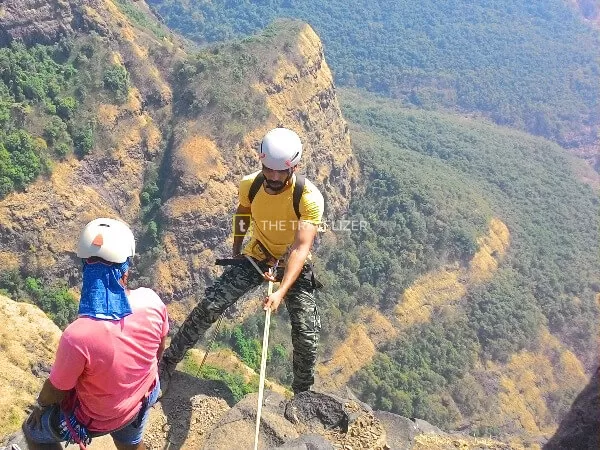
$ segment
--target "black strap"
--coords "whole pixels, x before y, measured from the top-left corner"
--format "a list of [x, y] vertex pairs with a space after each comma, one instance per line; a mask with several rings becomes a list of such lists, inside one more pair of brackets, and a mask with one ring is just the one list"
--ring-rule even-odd
[[[294, 186], [293, 197], [293, 204], [296, 215], [299, 220], [301, 216], [300, 211], [300, 203], [304, 188], [305, 184], [305, 177], [302, 175], [296, 175], [296, 181]], [[260, 171], [253, 181], [249, 191], [249, 200], [251, 204], [256, 195], [263, 184], [265, 179], [263, 173]]]
[[219, 259], [215, 259], [215, 265], [225, 266], [232, 265], [244, 265], [248, 264], [248, 260], [245, 258], [223, 258]]
[[257, 175], [253, 181], [249, 191], [249, 200], [251, 204], [256, 195], [264, 182], [265, 178], [263, 173], [261, 172], [260, 171], [258, 175]]
[[305, 177], [302, 175], [297, 175], [293, 193], [293, 204], [296, 215], [299, 220], [301, 216], [300, 211], [300, 203], [304, 188], [305, 184]]

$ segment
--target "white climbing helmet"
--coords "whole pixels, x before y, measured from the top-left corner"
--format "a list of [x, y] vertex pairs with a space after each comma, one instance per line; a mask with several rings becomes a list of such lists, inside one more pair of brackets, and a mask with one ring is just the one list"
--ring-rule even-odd
[[121, 221], [107, 218], [98, 218], [88, 223], [84, 228], [80, 236], [77, 251], [77, 256], [83, 259], [94, 257], [98, 257], [111, 262], [118, 263], [122, 263], [135, 254], [135, 241], [134, 236], [128, 225]]
[[269, 131], [264, 137], [260, 145], [259, 152], [260, 159], [263, 165], [273, 170], [284, 170], [289, 169], [297, 165], [301, 158], [302, 154], [302, 144], [298, 135], [292, 130], [285, 128], [276, 128]]

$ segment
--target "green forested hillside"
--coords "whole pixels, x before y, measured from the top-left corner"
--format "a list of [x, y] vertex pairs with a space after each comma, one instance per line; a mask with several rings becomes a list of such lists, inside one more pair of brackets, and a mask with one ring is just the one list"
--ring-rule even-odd
[[50, 317], [56, 325], [63, 329], [77, 317], [78, 305], [74, 296], [69, 290], [67, 284], [62, 280], [54, 283], [49, 286], [41, 279], [29, 276], [23, 278], [21, 274], [15, 270], [9, 271], [0, 271], [0, 294], [9, 295], [17, 301], [25, 301], [36, 305]]
[[[491, 214], [505, 222], [511, 233], [510, 249], [493, 280], [466, 293], [463, 314], [457, 316], [435, 316], [431, 323], [420, 326], [387, 347], [374, 363], [354, 377], [353, 385], [370, 404], [406, 415], [423, 417], [442, 426], [454, 425], [458, 415], [454, 401], [462, 412], [480, 413], [488, 407], [476, 390], [467, 396], [470, 384], [464, 381], [477, 360], [504, 361], [517, 350], [536, 348], [539, 328], [545, 325], [582, 358], [589, 361], [596, 357], [599, 313], [595, 298], [600, 278], [596, 262], [599, 250], [597, 220], [598, 199], [591, 188], [575, 179], [569, 160], [556, 145], [548, 141], [476, 121], [428, 112], [398, 108], [389, 101], [373, 99], [366, 101], [355, 93], [344, 91], [341, 96], [344, 113], [351, 123], [354, 146], [367, 174], [365, 194], [353, 201], [352, 214], [373, 210], [372, 223], [385, 223], [390, 216], [387, 207], [394, 200], [418, 195], [425, 188], [429, 191], [423, 202], [415, 202], [415, 209], [428, 221], [440, 213], [432, 204], [442, 204], [450, 211], [470, 211], [470, 219], [457, 215], [447, 220], [447, 227], [463, 231], [452, 239], [467, 248], [471, 234], [483, 228], [471, 226]], [[357, 261], [358, 274], [369, 266], [370, 259], [362, 259], [371, 242], [363, 236], [352, 234], [350, 244], [332, 254], [341, 253], [337, 258], [328, 257], [327, 268], [338, 274], [338, 261]], [[339, 297], [369, 302], [379, 298], [380, 303], [398, 298], [400, 287], [365, 298], [360, 279], [354, 287], [345, 280], [342, 271], [335, 288], [345, 293]], [[416, 246], [424, 244], [440, 231], [424, 228], [420, 235], [412, 225], [410, 235], [393, 233], [383, 228], [377, 229], [378, 240]], [[385, 179], [403, 183], [402, 188], [377, 192], [377, 187]], [[376, 285], [386, 285], [395, 276], [397, 269], [385, 273]], [[391, 246], [378, 244], [374, 253], [385, 254]], [[564, 402], [551, 411], [557, 416], [564, 412]]]
[[[373, 362], [350, 381], [361, 397], [375, 407], [425, 419], [446, 428], [494, 413], [485, 382], [472, 375], [476, 365], [502, 363], [519, 350], [537, 348], [539, 334], [546, 327], [589, 365], [598, 355], [599, 310], [594, 296], [600, 291], [597, 195], [574, 177], [570, 160], [555, 143], [482, 121], [425, 110], [442, 105], [486, 112], [497, 121], [534, 131], [566, 143], [578, 141], [587, 128], [598, 122], [597, 43], [557, 0], [541, 7], [518, 1], [469, 4], [457, 1], [439, 7], [432, 2], [358, 2], [350, 9], [347, 3], [269, 2], [181, 2], [152, 1], [169, 21], [179, 19], [181, 28], [205, 42], [253, 31], [281, 13], [302, 12], [322, 35], [339, 81], [402, 97], [416, 107], [404, 109], [392, 101], [347, 89], [340, 92], [344, 115], [349, 120], [353, 146], [362, 167], [361, 187], [353, 196], [348, 217], [369, 224], [363, 229], [338, 235], [318, 245], [317, 274], [326, 287], [319, 296], [323, 321], [322, 343], [327, 351], [346, 336], [350, 325], [358, 321], [358, 306], [372, 306], [390, 316], [404, 290], [420, 276], [450, 264], [465, 266], [477, 250], [477, 238], [485, 234], [491, 217], [499, 217], [510, 229], [510, 250], [492, 279], [468, 291], [452, 314], [435, 312], [431, 322], [417, 326], [380, 348]], [[65, 41], [50, 47], [14, 45], [0, 50], [0, 197], [21, 188], [72, 151], [81, 156], [94, 149], [95, 130], [90, 113], [97, 102], [120, 104], [129, 90], [129, 76], [124, 66], [109, 63], [108, 49], [96, 35], [80, 41]], [[229, 148], [267, 114], [262, 96], [241, 81], [260, 76], [278, 57], [270, 40], [258, 39], [214, 47], [184, 59], [172, 67], [173, 113], [180, 118], [199, 121], [223, 148]], [[0, 268], [0, 289], [41, 305], [62, 327], [75, 315], [75, 305], [63, 284], [44, 289], [40, 279]], [[219, 341], [232, 347], [249, 366], [257, 367], [263, 320], [258, 314], [241, 325], [225, 329]], [[152, 246], [160, 250], [161, 173], [154, 167], [140, 196], [143, 221]], [[290, 384], [289, 325], [283, 315], [273, 318], [268, 375]], [[567, 392], [548, 400], [550, 413], [559, 418], [576, 393]], [[145, 20], [129, 0], [117, 1], [142, 27]]]
[[[415, 110], [398, 108], [389, 102], [375, 100], [375, 104], [362, 101], [358, 95], [347, 93], [341, 96], [345, 115], [356, 127], [354, 142], [359, 155], [367, 167], [380, 161], [381, 170], [390, 173], [389, 166], [402, 167], [407, 154], [426, 158], [429, 165], [443, 163], [445, 174], [437, 173], [438, 181], [431, 177], [429, 183], [438, 183], [446, 173], [454, 173], [470, 182], [460, 186], [463, 193], [469, 186], [484, 199], [495, 215], [507, 224], [511, 232], [511, 252], [506, 262], [509, 267], [515, 268], [531, 288], [538, 304], [543, 307], [552, 331], [561, 331], [566, 325], [565, 317], [574, 318], [566, 297], [577, 295], [587, 300], [583, 304], [595, 311], [593, 292], [597, 290], [598, 270], [595, 261], [599, 248], [596, 218], [598, 200], [592, 188], [576, 180], [568, 157], [563, 155], [559, 147], [545, 140], [466, 119]], [[474, 212], [482, 209], [463, 194], [461, 200]], [[584, 310], [577, 314], [593, 326], [594, 319]], [[448, 209], [457, 210], [457, 205], [451, 205]], [[366, 196], [371, 200], [377, 196]]]
[[0, 49], [0, 198], [15, 190], [22, 190], [40, 174], [50, 172], [53, 160], [63, 159], [74, 152], [79, 157], [83, 157], [94, 148], [95, 120], [92, 105], [104, 99], [114, 102], [122, 102], [126, 97], [128, 89], [128, 75], [124, 66], [108, 64], [106, 52], [98, 39], [92, 37], [78, 40], [65, 39], [52, 46], [36, 45], [27, 49], [22, 43], [14, 42], [11, 46]]
[[[125, 100], [129, 87], [128, 73], [123, 66], [110, 63], [107, 50], [96, 35], [77, 39], [64, 39], [52, 46], [36, 45], [29, 47], [17, 42], [0, 49], [0, 199], [15, 190], [22, 191], [39, 176], [50, 175], [54, 162], [63, 160], [73, 154], [80, 159], [94, 149], [96, 136], [94, 105], [104, 101], [111, 103], [119, 103]], [[33, 274], [0, 268], [0, 291], [18, 300], [33, 302], [48, 314], [58, 326], [64, 327], [76, 317], [77, 304], [66, 283], [60, 280], [48, 284]]]
[[[362, 232], [338, 233], [335, 241], [324, 241], [318, 246], [317, 273], [327, 287], [318, 295], [323, 321], [322, 341], [325, 352], [345, 337], [351, 325], [358, 322], [358, 306], [371, 306], [391, 315], [404, 290], [419, 276], [435, 270], [454, 260], [465, 266], [477, 249], [476, 238], [485, 234], [491, 216], [504, 221], [510, 232], [510, 247], [493, 279], [469, 289], [455, 314], [435, 312], [430, 323], [418, 325], [384, 346], [370, 365], [352, 377], [351, 387], [372, 406], [411, 417], [420, 417], [450, 429], [475, 417], [496, 417], [498, 412], [485, 380], [476, 380], [472, 373], [476, 365], [487, 362], [504, 363], [519, 350], [537, 350], [540, 331], [547, 328], [589, 365], [596, 356], [600, 313], [595, 299], [600, 278], [596, 262], [599, 249], [597, 221], [598, 200], [593, 190], [576, 179], [570, 158], [555, 143], [480, 121], [396, 106], [392, 101], [342, 89], [340, 96], [345, 117], [349, 120], [354, 147], [363, 168], [363, 187], [352, 200], [349, 218], [369, 223]], [[254, 316], [239, 328], [223, 332], [222, 341], [232, 346], [251, 366], [257, 363], [262, 318]], [[273, 324], [272, 339], [280, 354], [291, 351], [284, 316]], [[285, 384], [290, 382], [289, 361], [272, 353], [268, 373]], [[556, 419], [565, 413], [576, 392], [561, 392], [559, 396], [548, 401], [550, 414]], [[507, 430], [481, 422], [470, 429], [477, 433], [501, 433]]]
[[295, 17], [310, 23], [324, 41], [327, 58], [340, 85], [360, 87], [394, 97], [424, 108], [450, 107], [482, 112], [501, 124], [513, 126], [555, 140], [563, 145], [572, 146], [594, 142], [600, 121], [600, 65], [600, 38], [580, 22], [576, 12], [563, 0], [552, 0], [538, 4], [522, 0], [473, 2], [458, 0], [446, 2], [402, 0], [359, 1], [355, 2], [302, 0], [224, 2], [218, 1], [148, 0], [170, 26], [201, 43], [220, 41], [254, 33], [278, 17]]

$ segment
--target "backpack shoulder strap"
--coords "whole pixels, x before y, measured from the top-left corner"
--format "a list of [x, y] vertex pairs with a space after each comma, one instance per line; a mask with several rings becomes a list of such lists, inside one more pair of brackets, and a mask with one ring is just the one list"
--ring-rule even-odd
[[255, 178], [253, 181], [249, 190], [249, 200], [251, 204], [253, 200], [258, 192], [264, 181], [264, 176], [262, 172], [260, 172]]
[[301, 215], [300, 212], [300, 203], [304, 188], [305, 184], [305, 177], [302, 175], [296, 175], [296, 180], [293, 193], [293, 204], [296, 215], [299, 220]]

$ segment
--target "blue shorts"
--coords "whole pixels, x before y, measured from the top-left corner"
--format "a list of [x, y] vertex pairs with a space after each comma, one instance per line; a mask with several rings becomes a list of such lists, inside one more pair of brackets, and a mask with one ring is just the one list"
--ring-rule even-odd
[[[148, 405], [143, 414], [141, 422], [137, 424], [138, 414], [133, 420], [123, 427], [117, 430], [110, 432], [90, 432], [91, 437], [98, 437], [109, 433], [113, 439], [121, 443], [131, 445], [138, 444], [143, 440], [144, 429], [148, 419], [150, 407], [156, 403], [160, 390], [160, 384], [157, 379], [155, 387], [151, 392], [148, 398]], [[60, 410], [58, 406], [56, 405], [45, 409], [40, 420], [41, 425], [33, 429], [26, 421], [23, 425], [23, 430], [26, 436], [33, 441], [40, 444], [45, 444], [58, 443], [63, 441], [58, 430], [58, 426]]]

